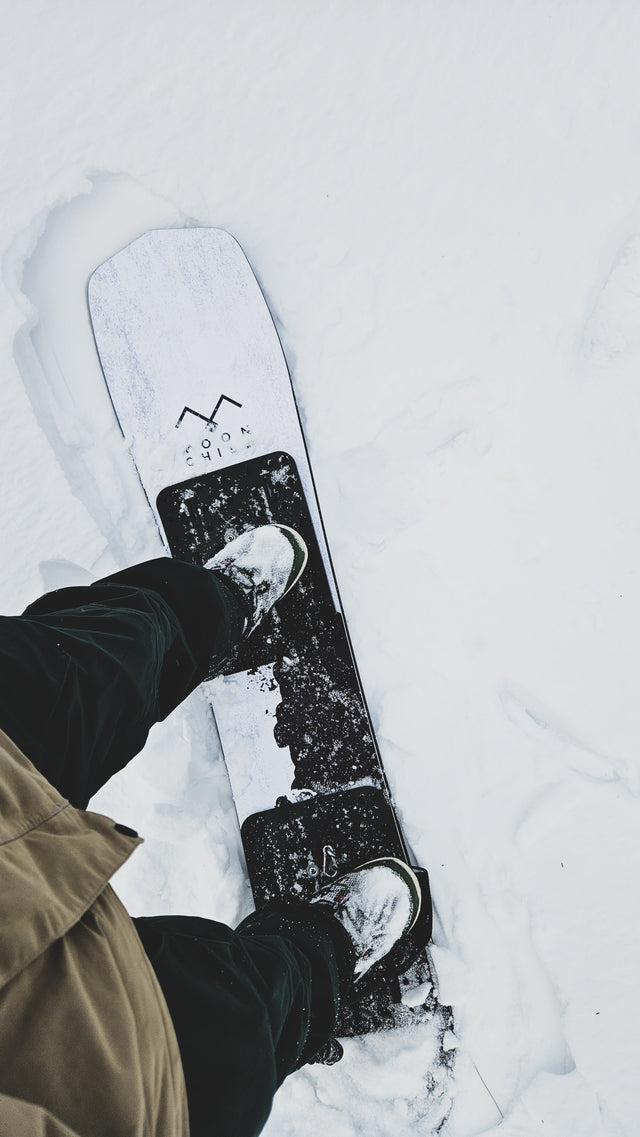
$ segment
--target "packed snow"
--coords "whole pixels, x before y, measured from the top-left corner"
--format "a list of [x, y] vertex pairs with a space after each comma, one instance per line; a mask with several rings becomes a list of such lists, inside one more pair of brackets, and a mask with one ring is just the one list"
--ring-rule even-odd
[[[434, 1037], [427, 1027], [349, 1041], [337, 1067], [307, 1067], [290, 1078], [277, 1097], [266, 1137], [432, 1134], [513, 1137], [633, 1137], [638, 1112], [640, 875], [640, 702], [636, 691], [640, 621], [640, 78], [637, 66], [640, 9], [630, 0], [450, 0], [272, 0], [176, 0], [47, 5], [27, 0], [4, 14], [0, 70], [5, 120], [2, 175], [1, 440], [4, 468], [0, 586], [3, 612], [16, 613], [45, 589], [87, 581], [163, 550], [106, 394], [90, 330], [85, 287], [96, 266], [149, 228], [190, 224], [226, 228], [240, 241], [266, 294], [293, 374], [344, 606], [393, 793], [417, 861], [429, 867], [436, 911], [433, 951], [443, 1000], [454, 1009], [454, 1075], [447, 1087], [433, 1084]], [[115, 881], [133, 913], [184, 912], [236, 922], [252, 908], [231, 792], [204, 692], [196, 692], [170, 720], [155, 729], [143, 754], [96, 797], [92, 805], [140, 831], [146, 841]]]

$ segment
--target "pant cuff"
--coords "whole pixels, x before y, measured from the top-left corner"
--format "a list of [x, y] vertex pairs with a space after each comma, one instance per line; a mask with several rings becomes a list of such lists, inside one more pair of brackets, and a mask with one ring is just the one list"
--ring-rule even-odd
[[235, 929], [240, 936], [278, 935], [292, 942], [310, 961], [315, 981], [310, 994], [311, 1004], [310, 1026], [304, 1048], [295, 1068], [299, 1068], [311, 1059], [332, 1035], [341, 1003], [352, 990], [356, 954], [351, 939], [342, 924], [324, 907], [300, 900], [275, 900], [250, 915]]
[[235, 654], [242, 640], [246, 613], [237, 596], [220, 578], [205, 568], [167, 557], [162, 557], [127, 568], [96, 582], [94, 587], [106, 583], [127, 584], [155, 591], [165, 600], [179, 621], [185, 640], [200, 673], [200, 681], [215, 673]]

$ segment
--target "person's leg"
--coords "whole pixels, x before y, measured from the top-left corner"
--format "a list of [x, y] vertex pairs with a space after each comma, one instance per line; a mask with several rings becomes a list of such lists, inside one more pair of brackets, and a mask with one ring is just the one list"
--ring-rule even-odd
[[59, 589], [30, 605], [21, 617], [0, 617], [0, 726], [73, 805], [84, 807], [92, 795], [143, 747], [151, 725], [167, 716], [208, 674], [215, 674], [267, 612], [295, 585], [308, 560], [303, 539], [290, 528], [275, 523], [244, 531], [202, 567], [164, 557], [125, 569], [86, 587]]
[[393, 856], [375, 859], [326, 885], [310, 900], [278, 900], [248, 916], [235, 931], [214, 921], [182, 917], [139, 918], [135, 923], [164, 993], [174, 1024], [183, 1062], [193, 1137], [204, 1137], [213, 1129], [223, 1137], [254, 1137], [265, 1123], [274, 1093], [287, 1075], [313, 1058], [332, 1035], [341, 1001], [354, 994], [361, 976], [391, 951], [418, 919], [422, 905], [421, 885], [412, 868]]
[[318, 905], [295, 903], [272, 905], [249, 916], [235, 931], [214, 921], [188, 917], [155, 917], [135, 919], [136, 926], [164, 993], [172, 1017], [180, 1049], [187, 1088], [192, 1137], [202, 1137], [214, 1130], [221, 1137], [251, 1137], [261, 1131], [270, 1111], [274, 1093], [287, 1075], [313, 1058], [332, 1033], [340, 1002], [352, 984], [355, 954], [351, 941], [340, 923]]
[[239, 596], [218, 577], [202, 568], [163, 557], [125, 570], [86, 587], [68, 588], [49, 593], [30, 606], [21, 617], [0, 617], [0, 726], [60, 792], [81, 809], [105, 782], [143, 748], [151, 725], [167, 716], [239, 643], [247, 611]]

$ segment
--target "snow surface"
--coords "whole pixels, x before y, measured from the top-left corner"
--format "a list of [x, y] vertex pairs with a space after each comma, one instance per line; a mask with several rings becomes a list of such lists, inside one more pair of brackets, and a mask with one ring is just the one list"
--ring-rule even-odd
[[[0, 310], [2, 492], [0, 578], [3, 611], [16, 613], [45, 588], [81, 582], [160, 551], [160, 543], [102, 386], [84, 299], [88, 275], [102, 261], [149, 227], [191, 223], [227, 228], [242, 244], [265, 290], [293, 371], [341, 591], [388, 773], [416, 857], [430, 868], [437, 915], [434, 949], [443, 998], [454, 1005], [458, 1056], [447, 1135], [630, 1137], [637, 1127], [640, 999], [636, 962], [640, 920], [638, 819], [640, 703], [636, 692], [640, 614], [638, 489], [640, 470], [640, 80], [637, 63], [640, 10], [632, 0], [324, 0], [184, 0], [45, 3], [25, 0], [4, 13], [0, 71], [4, 116], [0, 219], [3, 289]], [[147, 841], [118, 878], [119, 891], [132, 912], [198, 912], [234, 923], [251, 905], [229, 787], [202, 693], [196, 692], [182, 711], [154, 731], [144, 754], [95, 800], [95, 806], [142, 831]], [[429, 1134], [439, 1114], [428, 1080], [433, 1041], [428, 1030], [350, 1041], [342, 1064], [299, 1071], [279, 1092], [267, 1135]]]

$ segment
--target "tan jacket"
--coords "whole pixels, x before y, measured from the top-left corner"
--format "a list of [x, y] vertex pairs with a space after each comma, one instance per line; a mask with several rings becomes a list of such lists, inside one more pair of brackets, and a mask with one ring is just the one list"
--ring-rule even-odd
[[118, 830], [110, 819], [71, 807], [0, 730], [0, 1134], [15, 1137], [188, 1137], [186, 1093], [178, 1046], [164, 998], [132, 922], [107, 881], [141, 841]]

